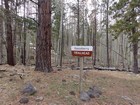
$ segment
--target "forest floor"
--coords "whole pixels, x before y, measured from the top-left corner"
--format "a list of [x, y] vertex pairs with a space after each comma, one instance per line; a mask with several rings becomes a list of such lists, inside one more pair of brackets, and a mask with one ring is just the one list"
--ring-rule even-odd
[[[65, 69], [61, 71], [55, 71], [51, 73], [45, 73], [34, 71], [34, 67], [26, 67], [17, 65], [14, 67], [12, 67], [8, 65], [0, 65], [0, 105], [20, 105], [19, 100], [23, 97], [25, 97], [21, 92], [26, 83], [30, 83], [34, 86], [36, 87], [37, 91], [38, 92], [33, 95], [29, 96], [28, 95], [29, 101], [26, 105], [140, 105], [140, 74], [134, 74], [129, 72], [109, 71], [104, 71], [90, 70], [84, 71], [83, 76], [83, 90], [87, 90], [90, 86], [97, 86], [101, 89], [102, 93], [102, 95], [98, 98], [94, 98], [87, 102], [84, 102], [80, 101], [79, 96], [79, 70], [75, 70]], [[37, 96], [43, 98], [39, 101], [37, 101]], [[74, 92], [71, 95], [70, 92]]]

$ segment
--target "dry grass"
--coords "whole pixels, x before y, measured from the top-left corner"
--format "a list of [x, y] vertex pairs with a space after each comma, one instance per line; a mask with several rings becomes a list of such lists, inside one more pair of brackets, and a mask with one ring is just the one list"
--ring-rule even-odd
[[[31, 96], [27, 96], [29, 99], [29, 103], [26, 105], [140, 105], [140, 75], [136, 75], [132, 73], [111, 71], [94, 71], [96, 70], [88, 71], [84, 72], [83, 89], [83, 90], [87, 90], [90, 86], [94, 85], [99, 86], [103, 93], [100, 98], [93, 99], [88, 102], [81, 102], [79, 99], [79, 71], [77, 70], [65, 70], [54, 73], [48, 73], [36, 72], [35, 73], [34, 68], [30, 67], [18, 66], [13, 67], [6, 65], [2, 65], [4, 66], [0, 66], [0, 70], [6, 70], [6, 72], [0, 72], [0, 94], [1, 92], [0, 101], [0, 105], [20, 105], [19, 101], [21, 97], [23, 97], [24, 96], [20, 92], [25, 84], [30, 82], [31, 83], [37, 88], [37, 92], [35, 95]], [[36, 102], [36, 97], [40, 97], [40, 96], [44, 97], [44, 100], [40, 102]], [[76, 94], [75, 96], [68, 93], [73, 90]], [[20, 77], [21, 75], [22, 79]]]

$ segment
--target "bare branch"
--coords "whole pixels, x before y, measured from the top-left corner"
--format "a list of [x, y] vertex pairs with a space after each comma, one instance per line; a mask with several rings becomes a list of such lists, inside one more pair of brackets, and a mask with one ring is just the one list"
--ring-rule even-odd
[[40, 24], [37, 22], [38, 21], [33, 18], [29, 17], [26, 18], [32, 19], [38, 26]]
[[38, 3], [32, 0], [29, 0], [32, 2], [37, 5], [38, 5]]

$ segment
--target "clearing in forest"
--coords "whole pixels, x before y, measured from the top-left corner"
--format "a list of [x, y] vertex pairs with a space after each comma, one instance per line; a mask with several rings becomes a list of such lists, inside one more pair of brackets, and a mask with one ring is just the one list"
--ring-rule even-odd
[[[100, 71], [94, 70], [84, 71], [83, 80], [83, 90], [87, 90], [90, 86], [97, 86], [101, 89], [102, 93], [102, 95], [98, 98], [94, 98], [92, 99], [88, 102], [81, 102], [79, 99], [79, 71], [77, 70], [72, 70], [68, 69], [60, 71], [58, 71], [50, 73], [45, 73], [34, 71], [34, 67], [27, 67], [15, 65], [17, 66], [13, 67], [12, 67], [8, 65], [1, 65], [0, 68], [0, 93], [1, 95], [0, 100], [0, 104], [3, 105], [20, 105], [19, 100], [24, 97], [28, 97], [29, 101], [26, 105], [140, 105], [140, 99], [139, 101], [140, 93], [140, 76], [138, 73], [137, 75], [129, 72], [107, 71]], [[36, 93], [32, 95], [31, 96], [22, 94], [21, 92], [24, 87], [26, 83], [31, 83], [37, 89], [37, 93]]]

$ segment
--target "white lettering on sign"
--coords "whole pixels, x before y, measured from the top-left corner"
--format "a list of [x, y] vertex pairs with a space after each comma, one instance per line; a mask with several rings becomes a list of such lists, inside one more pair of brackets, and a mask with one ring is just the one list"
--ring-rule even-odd
[[89, 55], [91, 53], [89, 52], [81, 52], [75, 51], [74, 54], [78, 54]]
[[93, 49], [93, 47], [91, 46], [72, 46], [71, 49], [73, 51], [92, 51]]

